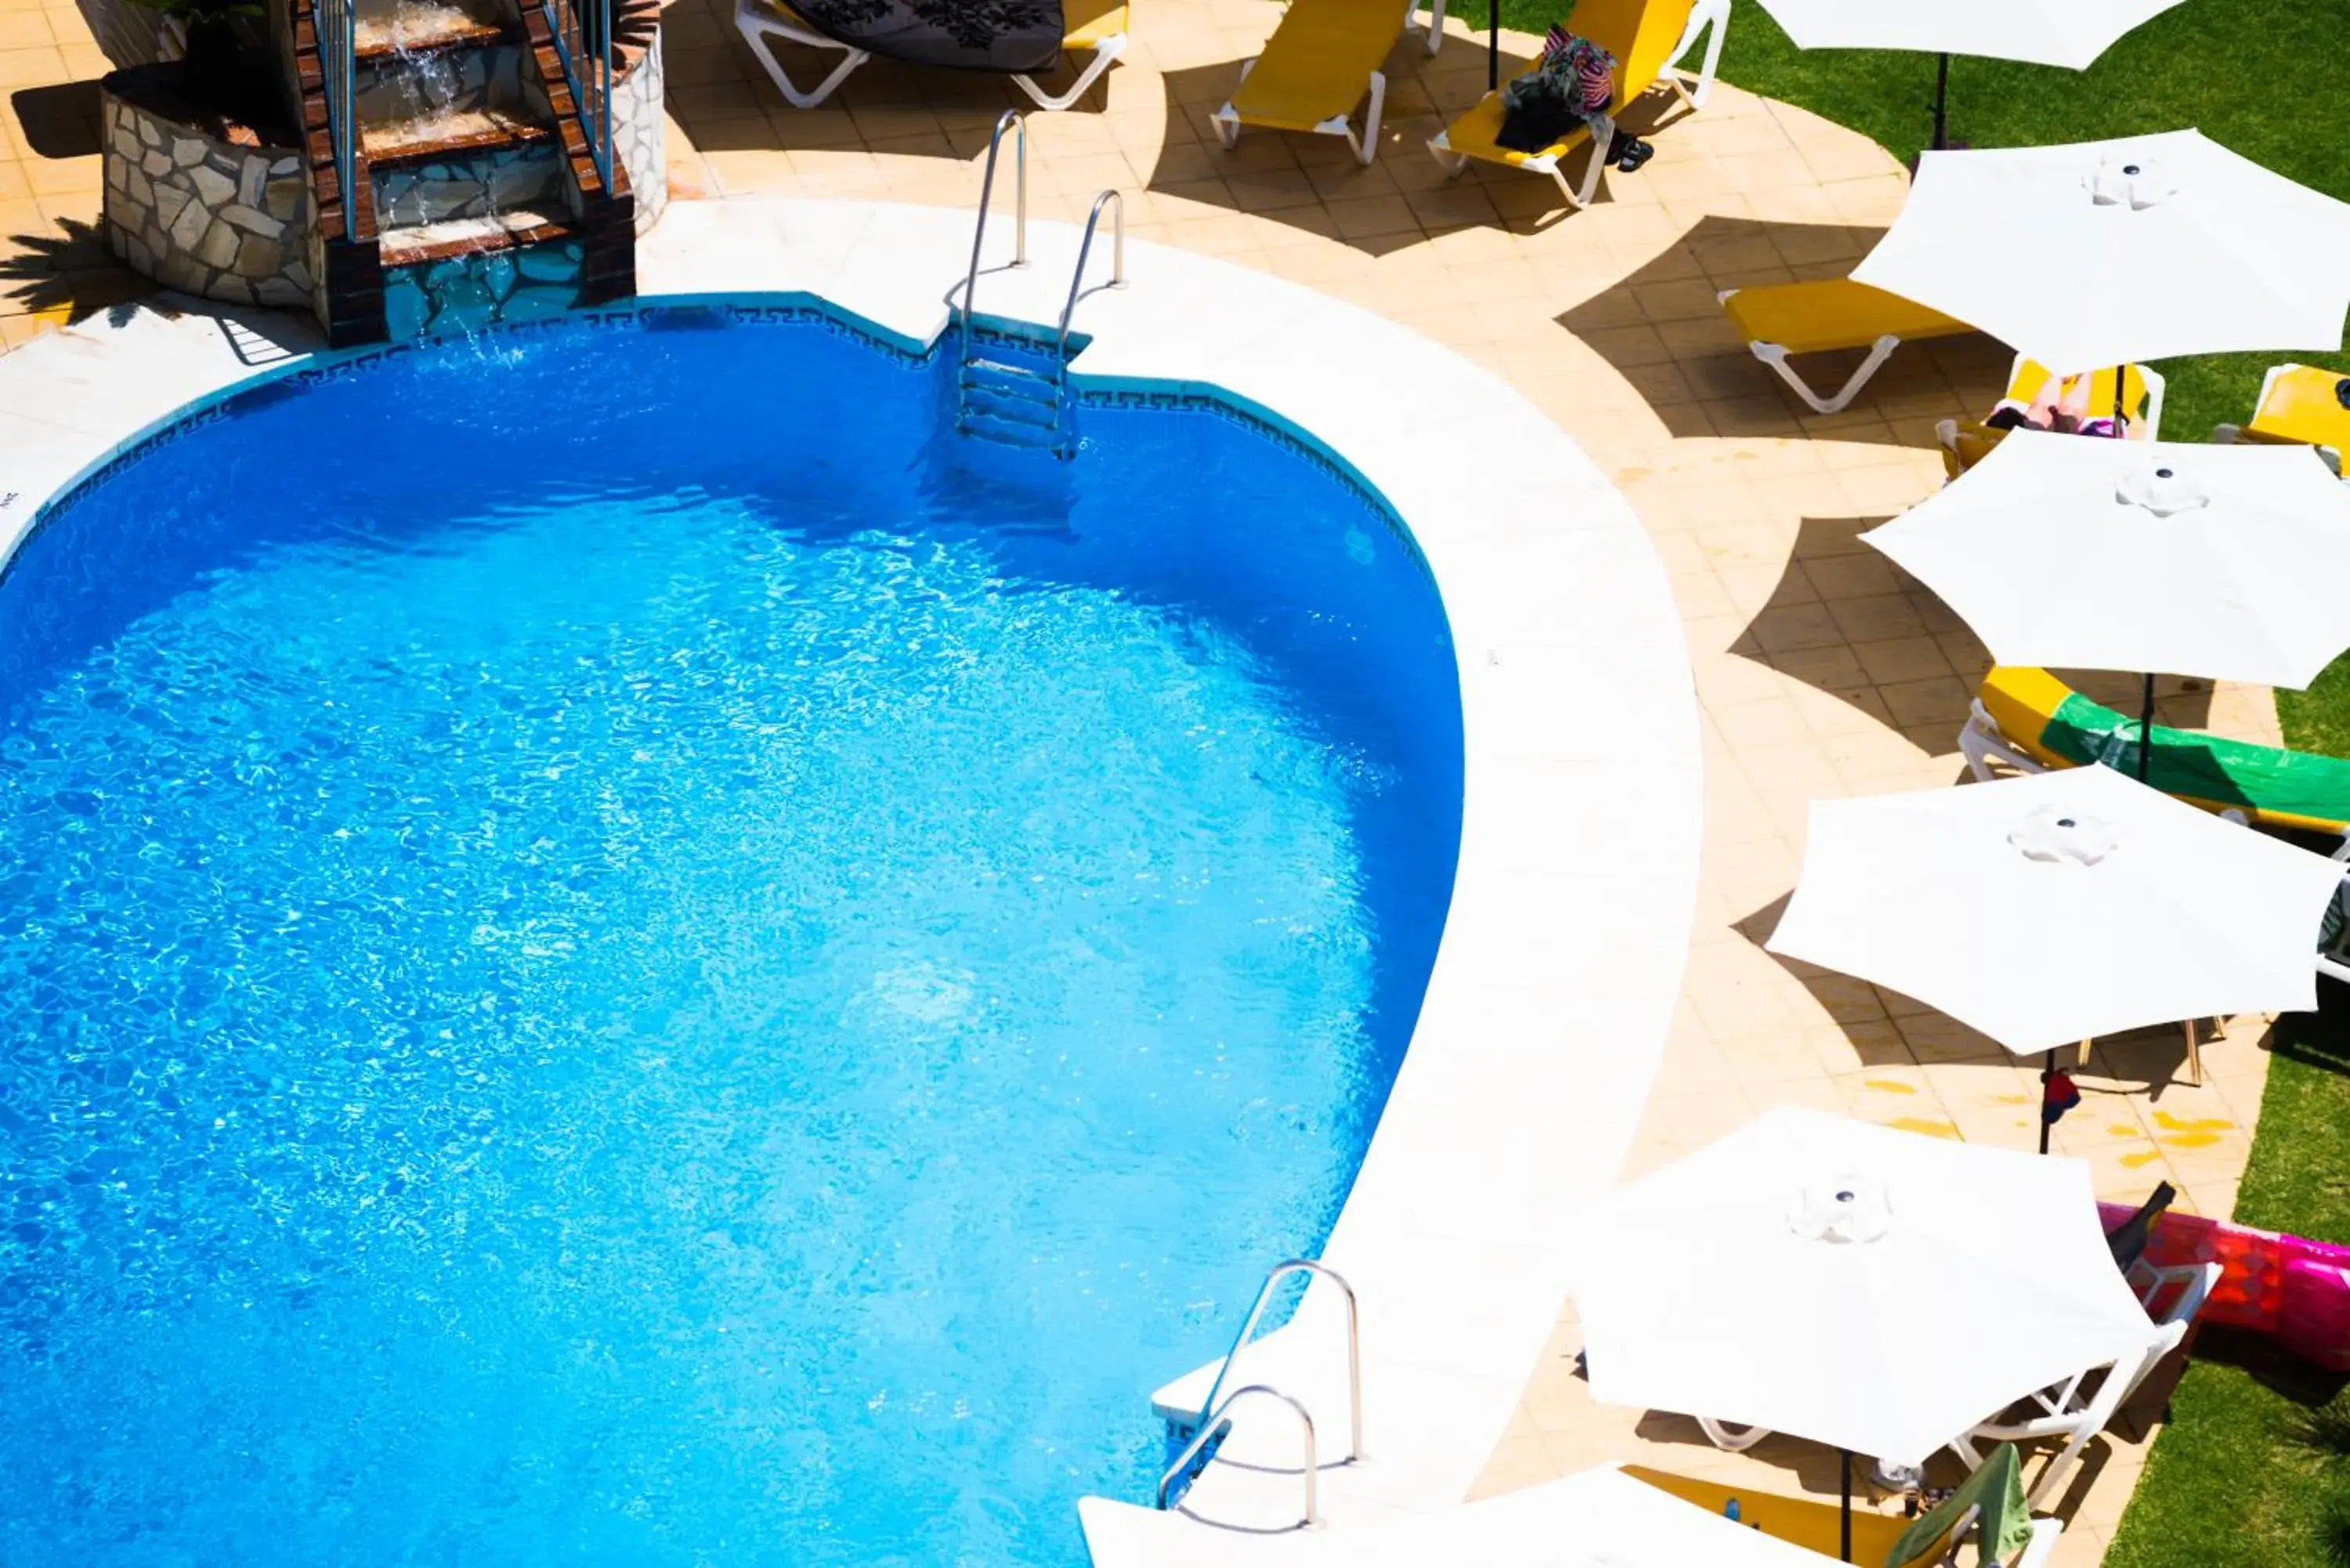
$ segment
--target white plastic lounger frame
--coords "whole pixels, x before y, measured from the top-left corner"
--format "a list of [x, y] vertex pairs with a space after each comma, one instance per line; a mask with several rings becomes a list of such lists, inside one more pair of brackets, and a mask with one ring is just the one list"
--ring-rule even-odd
[[[786, 6], [765, 0], [737, 0], [735, 16], [737, 29], [787, 102], [799, 109], [813, 109], [824, 103], [847, 76], [872, 57], [870, 53], [817, 32]], [[1028, 74], [1014, 74], [1013, 79], [1045, 110], [1063, 110], [1075, 104], [1128, 47], [1128, 35], [1122, 32], [1105, 36], [1093, 47], [1091, 59], [1066, 92], [1051, 94]], [[806, 47], [840, 52], [842, 58], [814, 88], [803, 89], [793, 83], [769, 47], [762, 44], [762, 36], [772, 36]]]
[[[2063, 1532], [2062, 1521], [2053, 1518], [2033, 1519], [2025, 1545], [2014, 1559], [2009, 1568], [2049, 1568]], [[1957, 1560], [1955, 1551], [1950, 1560], [1954, 1564]]]
[[[1343, 136], [1359, 163], [1367, 167], [1374, 161], [1377, 152], [1387, 83], [1384, 71], [1375, 69], [1368, 74], [1364, 129], [1358, 137], [1346, 113], [1315, 123], [1312, 130], [1316, 134]], [[1423, 0], [1406, 0], [1404, 26], [1406, 31], [1424, 30], [1427, 53], [1433, 57], [1439, 51], [1442, 43], [1446, 0], [1430, 0], [1430, 17], [1424, 26], [1417, 18]], [[1243, 124], [1231, 99], [1208, 118], [1222, 147], [1228, 151], [1235, 146]], [[1239, 82], [1244, 82], [1258, 60], [1253, 57], [1242, 63]]]
[[2139, 1352], [2120, 1356], [2102, 1369], [2106, 1375], [2093, 1396], [2084, 1397], [2081, 1386], [2101, 1368], [2088, 1367], [2064, 1383], [2030, 1396], [2020, 1403], [2030, 1410], [2023, 1419], [2012, 1422], [1991, 1420], [1951, 1440], [1949, 1446], [1972, 1470], [1983, 1462], [1977, 1443], [2023, 1442], [2061, 1436], [2065, 1443], [2047, 1462], [2027, 1493], [2027, 1505], [2037, 1510], [2056, 1490], [2090, 1438], [2101, 1432], [2154, 1368], [2183, 1342], [2191, 1323], [2182, 1317], [2166, 1323]]
[[[2216, 444], [2243, 444], [2247, 439], [2242, 425], [2220, 421], [2214, 425], [2211, 440]], [[2314, 449], [2338, 478], [2344, 477], [2342, 452], [2334, 447], [2318, 443]]]
[[[1696, 0], [1687, 26], [1659, 78], [1693, 109], [1703, 108], [1714, 83], [1730, 12], [1730, 0]], [[1586, 209], [1596, 199], [1616, 134], [1612, 118], [1606, 130], [1591, 137], [1588, 163], [1580, 185], [1569, 182], [1557, 155], [1543, 154], [1524, 158], [1515, 167], [1551, 177], [1573, 209]], [[1471, 161], [1470, 155], [1452, 151], [1448, 130], [1440, 130], [1427, 145], [1450, 179], [1461, 173]], [[1700, 31], [1709, 34], [1705, 57], [1691, 86], [1679, 64], [1694, 46]]]
[[[739, 33], [788, 103], [799, 109], [813, 109], [823, 103], [849, 74], [871, 58], [869, 53], [816, 32], [792, 12], [761, 0], [737, 0], [734, 21]], [[768, 35], [812, 48], [840, 51], [842, 58], [814, 88], [801, 89], [791, 80], [762, 37]]]
[[1090, 59], [1066, 90], [1058, 94], [1048, 93], [1031, 75], [1015, 74], [1013, 78], [1041, 109], [1050, 111], [1064, 110], [1074, 105], [1126, 50], [1129, 36], [1122, 32], [1105, 36], [1093, 46]]
[[[1730, 0], [1697, 0], [1684, 32], [1669, 59], [1668, 78], [1693, 109], [1704, 107], [1715, 81], [1730, 12]], [[1683, 85], [1673, 73], [1693, 47], [1700, 32], [1711, 29], [1706, 51], [1693, 88]]]
[[2166, 1327], [2174, 1323], [2191, 1323], [2220, 1279], [2224, 1267], [2218, 1262], [2168, 1266], [2154, 1266], [2141, 1259], [2129, 1269], [2126, 1279], [2151, 1316], [2155, 1303], [2172, 1284], [2179, 1287], [2178, 1293], [2154, 1321]]
[[[2319, 975], [2350, 985], [2350, 928], [2346, 928], [2343, 936], [2329, 946], [2321, 940], [2315, 961]], [[2350, 831], [2345, 831], [2343, 843], [2331, 852], [2329, 858], [2350, 867]], [[2350, 908], [2350, 871], [2345, 871], [2345, 885], [2335, 896], [2346, 908]]]
[[1769, 1428], [1757, 1426], [1738, 1429], [1708, 1417], [1697, 1417], [1696, 1420], [1706, 1437], [1717, 1449], [1732, 1453], [1743, 1452], [1772, 1434]]
[[[1789, 364], [1790, 350], [1782, 344], [1760, 340], [1751, 341], [1749, 346], [1755, 358], [1771, 368], [1807, 407], [1824, 416], [1842, 412], [1906, 339], [1897, 335], [1887, 334], [1877, 337], [1862, 361], [1836, 391], [1823, 397]], [[1740, 290], [1733, 288], [1719, 291], [1717, 301], [1724, 304]]]
[[[2031, 1520], [2030, 1534], [2015, 1558], [2002, 1568], [2044, 1568], [2052, 1560], [2056, 1544], [2063, 1533], [2063, 1521], [2054, 1518]], [[1960, 1551], [1980, 1522], [1981, 1509], [1978, 1505], [1968, 1508], [1950, 1532], [1945, 1552], [1934, 1561], [1935, 1568], [1958, 1568]], [[1978, 1562], [1988, 1562], [1987, 1555], [1978, 1552]]]
[[1976, 782], [1990, 782], [1997, 776], [1991, 765], [1993, 760], [2017, 771], [2032, 774], [2047, 771], [2044, 765], [2018, 749], [2003, 733], [1979, 698], [1972, 701], [1969, 717], [1959, 734], [1958, 744]]

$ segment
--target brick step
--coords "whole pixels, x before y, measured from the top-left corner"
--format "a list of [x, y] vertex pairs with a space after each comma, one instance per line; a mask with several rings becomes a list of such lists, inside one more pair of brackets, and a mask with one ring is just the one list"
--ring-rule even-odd
[[398, 0], [394, 5], [360, 4], [355, 20], [355, 58], [361, 63], [398, 56], [417, 57], [460, 47], [512, 38], [517, 32], [513, 16], [494, 0]]
[[355, 63], [361, 67], [406, 60], [411, 61], [465, 49], [518, 42], [520, 30], [501, 24], [476, 22], [460, 17], [436, 18], [429, 27], [381, 34], [370, 38], [362, 33], [354, 51]]
[[517, 249], [528, 245], [571, 238], [579, 231], [568, 216], [527, 209], [518, 209], [494, 215], [384, 229], [380, 235], [380, 261], [385, 267], [408, 265], [466, 254]]
[[362, 147], [370, 164], [378, 169], [390, 164], [445, 159], [469, 153], [491, 151], [555, 140], [555, 127], [494, 108], [452, 110], [426, 119], [404, 119], [379, 127], [362, 127]]

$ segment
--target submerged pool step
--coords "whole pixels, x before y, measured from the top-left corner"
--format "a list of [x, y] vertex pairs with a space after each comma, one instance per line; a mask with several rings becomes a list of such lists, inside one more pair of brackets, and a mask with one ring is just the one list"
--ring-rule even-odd
[[962, 432], [1015, 446], [1051, 451], [1066, 456], [1063, 427], [1067, 414], [1060, 379], [1046, 371], [1002, 360], [975, 356], [963, 361], [957, 372], [957, 427]]
[[1045, 400], [1007, 391], [988, 384], [971, 384], [963, 389], [962, 410], [966, 418], [984, 414], [1013, 423], [1047, 431], [1056, 430], [1061, 421], [1057, 400]]
[[965, 435], [983, 438], [1002, 445], [1043, 452], [1058, 451], [1058, 435], [1054, 427], [1004, 419], [985, 410], [967, 410], [958, 422], [958, 430]]
[[978, 373], [1049, 387], [1057, 387], [1057, 379], [1046, 370], [1005, 361], [974, 356], [963, 363], [962, 373], [967, 379]]

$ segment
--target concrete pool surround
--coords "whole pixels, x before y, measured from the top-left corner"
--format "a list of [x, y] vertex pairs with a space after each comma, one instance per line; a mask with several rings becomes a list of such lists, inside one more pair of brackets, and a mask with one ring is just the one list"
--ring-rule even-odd
[[[1361, 1300], [1364, 1460], [1344, 1465], [1349, 1420], [1339, 1293], [1317, 1279], [1290, 1322], [1244, 1353], [1226, 1386], [1269, 1381], [1305, 1404], [1324, 1436], [1319, 1511], [1336, 1532], [1463, 1502], [1503, 1436], [1568, 1292], [1564, 1240], [1578, 1206], [1611, 1184], [1630, 1152], [1672, 1021], [1695, 909], [1703, 803], [1697, 712], [1680, 623], [1662, 565], [1627, 502], [1570, 438], [1500, 379], [1407, 328], [1297, 285], [1201, 255], [1136, 241], [1128, 245], [1127, 288], [1087, 292], [1073, 323], [1087, 337], [1070, 369], [1081, 392], [1139, 386], [1211, 395], [1308, 436], [1403, 520], [1438, 587], [1454, 644], [1465, 742], [1462, 835], [1450, 916], [1409, 1051], [1324, 1256]], [[286, 317], [182, 313], [149, 304], [50, 334], [0, 361], [0, 556], [11, 551], [47, 504], [161, 429], [251, 381], [338, 362]], [[970, 212], [865, 202], [758, 198], [676, 204], [639, 250], [640, 307], [820, 302], [910, 346], [938, 341], [971, 244]], [[1247, 1529], [1224, 1531], [1129, 1500], [1088, 1500], [1080, 1510], [1097, 1563], [1255, 1550], [1297, 1505], [1295, 1418], [1263, 1401], [1238, 1420], [1227, 1456], [1264, 1454], [1291, 1472], [1263, 1478], [1219, 1465], [1195, 1493], [1191, 1512]], [[1032, 223], [1029, 266], [1011, 269], [1012, 223], [992, 223], [976, 314], [1048, 325], [1059, 318], [1079, 240], [1069, 225]], [[1215, 1371], [1169, 1366], [1160, 1410], [1188, 1411]], [[1248, 1303], [1218, 1303], [1211, 1340], [1230, 1334]]]

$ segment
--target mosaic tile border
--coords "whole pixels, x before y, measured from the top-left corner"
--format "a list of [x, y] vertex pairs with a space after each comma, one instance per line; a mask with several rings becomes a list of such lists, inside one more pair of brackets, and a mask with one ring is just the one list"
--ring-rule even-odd
[[[122, 442], [112, 454], [46, 499], [0, 566], [4, 583], [16, 556], [55, 514], [72, 506], [154, 452], [205, 426], [347, 379], [389, 358], [420, 352], [448, 352], [460, 344], [504, 345], [557, 333], [578, 333], [623, 327], [640, 332], [723, 330], [743, 323], [810, 326], [872, 350], [910, 369], [939, 364], [943, 337], [920, 346], [814, 294], [724, 297], [645, 296], [536, 321], [501, 325], [478, 336], [435, 338], [321, 352], [296, 364], [234, 384]], [[1079, 373], [1072, 377], [1073, 400], [1080, 409], [1175, 412], [1212, 416], [1265, 440], [1339, 485], [1385, 528], [1432, 585], [1435, 576], [1408, 524], [1372, 484], [1322, 442], [1283, 418], [1221, 389], [1200, 384], [1092, 379]], [[1037, 332], [981, 316], [973, 318], [974, 337], [1035, 347], [1042, 340]], [[1089, 337], [1072, 333], [1072, 348], [1080, 353]]]

